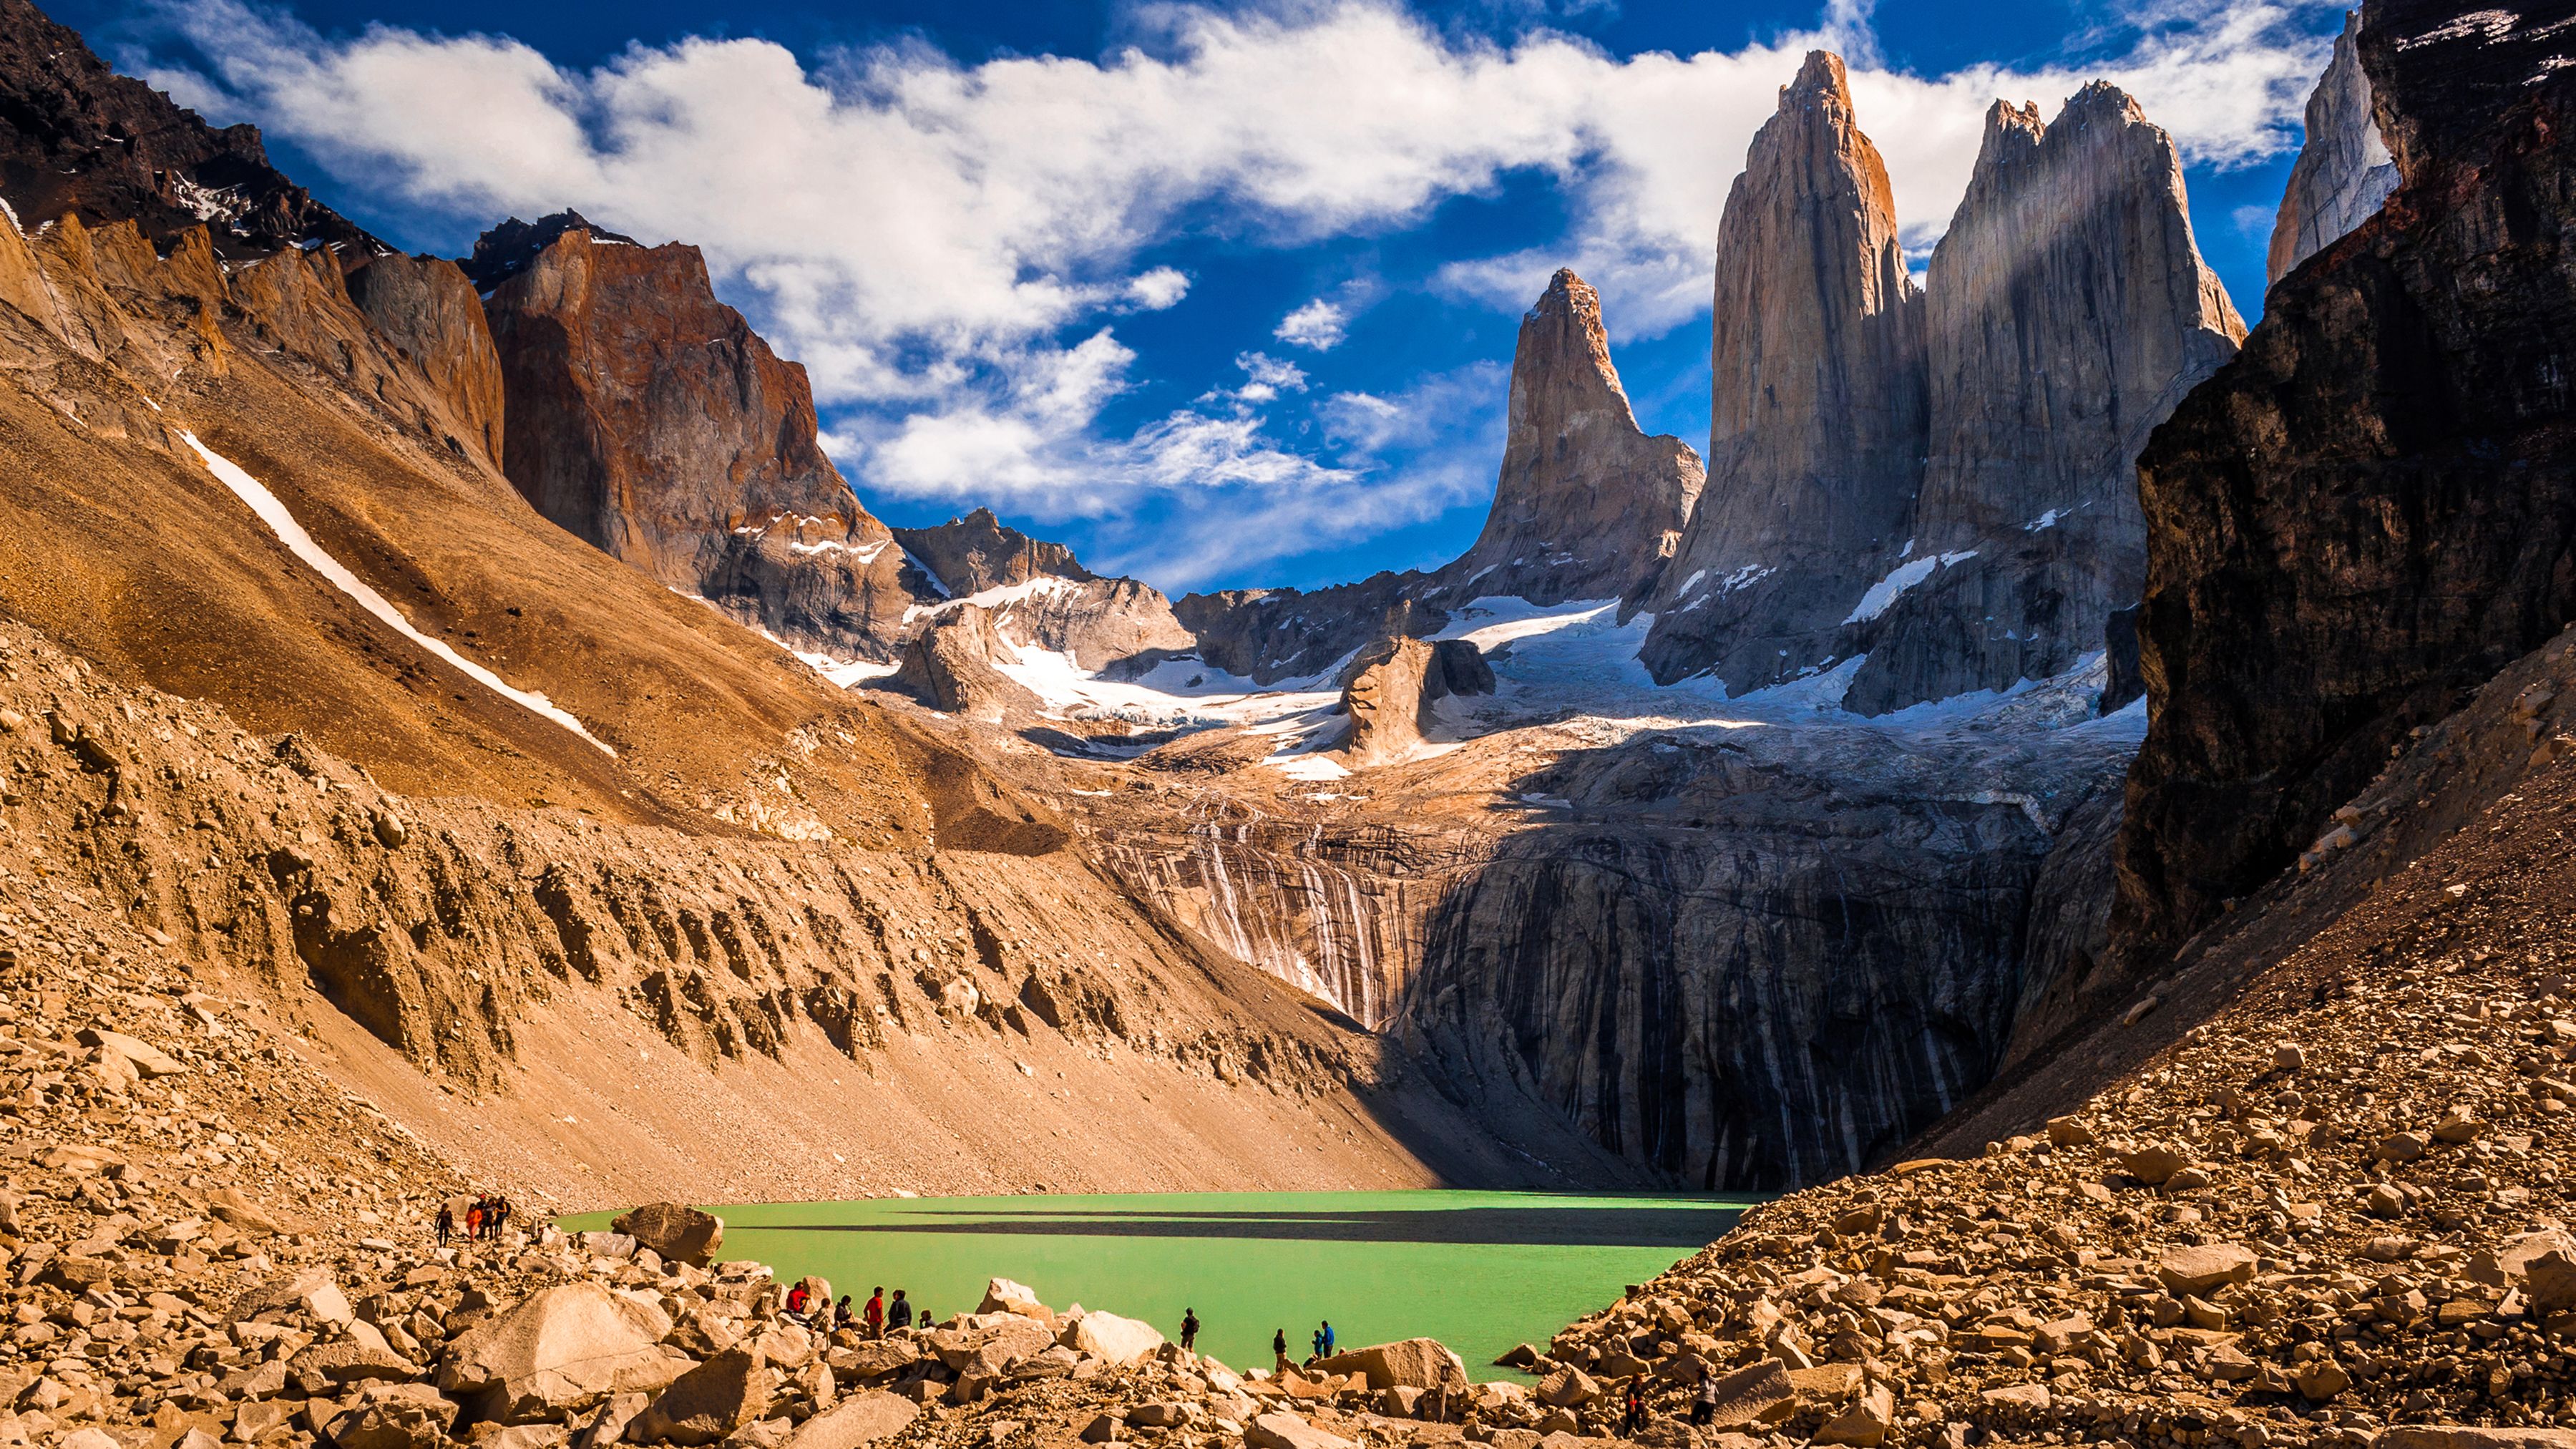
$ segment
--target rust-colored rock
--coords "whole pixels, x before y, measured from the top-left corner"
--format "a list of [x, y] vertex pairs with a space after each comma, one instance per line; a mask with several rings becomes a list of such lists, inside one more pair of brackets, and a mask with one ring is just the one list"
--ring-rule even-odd
[[1353, 767], [1400, 763], [1418, 750], [1435, 724], [1434, 704], [1452, 695], [1492, 693], [1495, 677], [1473, 644], [1462, 640], [1429, 641], [1406, 638], [1381, 641], [1354, 659], [1341, 699], [1352, 725], [1342, 754]]
[[485, 235], [467, 271], [490, 292], [485, 304], [501, 359], [508, 411], [504, 466], [513, 484], [548, 518], [672, 588], [704, 597], [739, 618], [811, 648], [874, 659], [890, 658], [915, 595], [903, 583], [902, 555], [889, 531], [861, 507], [820, 447], [810, 386], [800, 365], [781, 361], [736, 311], [716, 300], [703, 258], [691, 245], [643, 247], [565, 213], [531, 226], [514, 222]]
[[502, 465], [505, 410], [500, 361], [479, 296], [457, 264], [442, 258], [394, 254], [375, 258], [349, 272], [346, 286], [355, 305], [423, 374], [460, 428], [450, 444], [496, 468]]
[[900, 668], [890, 681], [894, 687], [913, 694], [940, 711], [996, 723], [1012, 712], [1035, 713], [1040, 703], [1034, 694], [1002, 673], [997, 665], [1014, 657], [1011, 645], [996, 631], [993, 612], [971, 602], [946, 606], [904, 648]]

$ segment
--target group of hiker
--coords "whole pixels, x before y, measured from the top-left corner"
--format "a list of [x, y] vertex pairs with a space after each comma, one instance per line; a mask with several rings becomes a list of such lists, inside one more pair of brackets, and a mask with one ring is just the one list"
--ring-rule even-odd
[[872, 1287], [870, 1296], [860, 1308], [853, 1310], [851, 1296], [844, 1294], [835, 1303], [826, 1292], [816, 1292], [805, 1279], [790, 1287], [783, 1306], [788, 1316], [803, 1320], [818, 1333], [849, 1329], [871, 1339], [881, 1338], [889, 1331], [910, 1328], [917, 1322], [926, 1327], [933, 1321], [929, 1310], [912, 1303], [905, 1289], [897, 1288], [889, 1302], [882, 1286]]
[[[497, 1240], [515, 1210], [507, 1198], [497, 1194], [484, 1194], [472, 1199], [464, 1212], [462, 1231], [467, 1240]], [[459, 1234], [460, 1226], [451, 1203], [441, 1202], [434, 1224], [437, 1240], [441, 1246], [446, 1246]]]

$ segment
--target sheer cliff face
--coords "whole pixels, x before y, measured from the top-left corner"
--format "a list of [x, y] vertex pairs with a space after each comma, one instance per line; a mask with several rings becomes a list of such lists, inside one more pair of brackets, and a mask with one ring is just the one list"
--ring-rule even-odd
[[1459, 599], [1488, 593], [1551, 604], [1569, 599], [1621, 597], [1651, 585], [1693, 511], [1705, 479], [1697, 455], [1678, 438], [1643, 434], [1612, 363], [1596, 291], [1570, 270], [1560, 270], [1521, 324], [1511, 384], [1508, 439], [1493, 506], [1476, 544], [1436, 576]]
[[2275, 283], [2311, 255], [2350, 232], [2377, 210], [2397, 184], [2397, 170], [2374, 121], [2371, 88], [2355, 43], [2359, 30], [2359, 12], [2350, 12], [2334, 47], [2332, 60], [2306, 105], [2304, 143], [2291, 173], [2268, 248], [2267, 283]]
[[496, 468], [502, 466], [505, 408], [500, 362], [483, 308], [472, 284], [454, 262], [435, 257], [394, 254], [374, 258], [347, 275], [349, 296], [377, 329], [417, 366], [460, 429], [449, 445]]
[[504, 467], [512, 482], [547, 518], [673, 588], [697, 595], [781, 637], [834, 653], [889, 658], [913, 598], [902, 582], [902, 555], [887, 529], [862, 508], [819, 447], [813, 401], [801, 366], [780, 361], [737, 312], [717, 301], [698, 250], [678, 244], [649, 248], [595, 234], [574, 216], [522, 259], [511, 254], [509, 234], [497, 230], [477, 252], [508, 399]]
[[1885, 166], [1857, 125], [1840, 58], [1816, 51], [1781, 95], [1777, 114], [1758, 131], [1725, 206], [1717, 247], [1709, 483], [1654, 604], [1658, 618], [1640, 657], [1665, 682], [1709, 668], [1738, 690], [1773, 682], [1818, 657], [1867, 581], [1860, 574], [1880, 550], [1896, 546], [1919, 480], [1925, 421], [1921, 300], [1905, 268]]
[[2409, 728], [2446, 714], [2466, 690], [2558, 631], [2576, 611], [2576, 441], [2570, 441], [2566, 338], [2576, 334], [2576, 79], [2565, 29], [2495, 11], [2461, 24], [2454, 7], [2392, 0], [2367, 10], [2356, 46], [2404, 183], [2375, 216], [2281, 280], [2238, 359], [2189, 397], [2139, 462], [2151, 551], [2139, 636], [2154, 723], [2130, 777], [2117, 920], [2133, 959], [2148, 965], [2308, 846], [2331, 811], [2365, 786]]
[[1909, 529], [1916, 556], [1948, 560], [1842, 643], [1843, 654], [1867, 653], [1844, 702], [1864, 714], [2058, 674], [2103, 645], [2106, 616], [2135, 602], [2143, 583], [2145, 541], [2132, 460], [2184, 394], [2233, 355], [2245, 328], [2196, 246], [2173, 142], [2119, 89], [2098, 81], [2081, 91], [2045, 126], [2035, 106], [1994, 105], [1969, 187], [1930, 263], [1925, 299], [1930, 425], [1924, 481]]

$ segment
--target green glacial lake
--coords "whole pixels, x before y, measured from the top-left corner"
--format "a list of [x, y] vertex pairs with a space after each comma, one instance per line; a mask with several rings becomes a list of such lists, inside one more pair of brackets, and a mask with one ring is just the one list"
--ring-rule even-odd
[[[1329, 1317], [1344, 1347], [1419, 1335], [1437, 1337], [1460, 1353], [1477, 1379], [1510, 1376], [1489, 1361], [1520, 1341], [1539, 1342], [1722, 1234], [1753, 1199], [1410, 1191], [1010, 1196], [711, 1206], [727, 1222], [723, 1256], [769, 1262], [783, 1281], [818, 1273], [859, 1304], [870, 1286], [900, 1287], [941, 1317], [976, 1308], [987, 1278], [1001, 1275], [1029, 1285], [1058, 1310], [1076, 1302], [1149, 1321], [1174, 1338], [1184, 1307], [1195, 1307], [1204, 1325], [1198, 1348], [1237, 1368], [1268, 1365], [1271, 1331], [1284, 1327], [1299, 1359], [1318, 1320]], [[564, 1219], [570, 1230], [607, 1227], [610, 1213]]]

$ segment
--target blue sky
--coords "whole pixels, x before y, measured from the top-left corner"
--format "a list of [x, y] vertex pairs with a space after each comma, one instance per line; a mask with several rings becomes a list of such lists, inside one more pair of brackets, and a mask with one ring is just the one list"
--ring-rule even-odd
[[279, 162], [331, 203], [405, 247], [456, 255], [492, 220], [573, 206], [616, 230], [705, 248], [722, 294], [814, 376], [828, 445], [868, 507], [893, 523], [931, 523], [983, 502], [1016, 524], [1169, 589], [1325, 583], [1446, 560], [1474, 536], [1492, 487], [1517, 318], [1556, 265], [1573, 264], [1600, 287], [1618, 361], [1644, 426], [1704, 444], [1710, 257], [1725, 186], [1805, 48], [1830, 44], [1850, 60], [1860, 122], [1886, 154], [1917, 268], [1957, 200], [1991, 98], [2056, 103], [2097, 74], [2125, 84], [2182, 148], [2199, 242], [2249, 321], [2259, 312], [2264, 246], [2311, 82], [2342, 12], [2289, 0], [1943, 4], [1640, 3], [1636, 0], [1289, 0], [1257, 5], [872, 1], [825, 10], [776, 2], [529, 6], [486, 0], [158, 0], [81, 3], [53, 7], [109, 57], [220, 121], [260, 123]]

